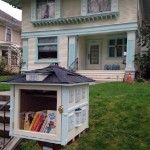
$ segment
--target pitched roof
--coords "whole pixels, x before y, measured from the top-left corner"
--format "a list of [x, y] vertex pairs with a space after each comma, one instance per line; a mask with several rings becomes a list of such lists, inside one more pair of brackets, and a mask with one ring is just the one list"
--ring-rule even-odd
[[2, 24], [7, 24], [8, 25], [9, 23], [10, 27], [18, 28], [16, 29], [21, 30], [21, 21], [18, 20], [8, 14], [1, 10], [0, 11], [0, 22], [4, 23]]
[[48, 74], [48, 76], [42, 81], [26, 81], [26, 74], [24, 74], [17, 76], [13, 78], [8, 79], [1, 82], [6, 82], [14, 84], [26, 83], [30, 83], [53, 84], [73, 84], [82, 83], [95, 82], [94, 80], [81, 75], [68, 70], [59, 66], [53, 65], [51, 65], [42, 69], [39, 69], [26, 72], [27, 73], [35, 73]]

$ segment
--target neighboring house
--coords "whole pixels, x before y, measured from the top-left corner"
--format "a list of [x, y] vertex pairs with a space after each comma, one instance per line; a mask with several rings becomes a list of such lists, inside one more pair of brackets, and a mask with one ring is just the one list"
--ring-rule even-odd
[[[45, 67], [52, 63], [57, 63], [61, 66], [75, 70], [80, 73], [98, 80], [114, 81], [115, 80], [122, 81], [125, 73], [131, 72], [134, 79], [135, 69], [134, 58], [135, 52], [139, 49], [137, 45], [136, 38], [138, 26], [142, 24], [143, 12], [143, 3], [147, 0], [141, 1], [143, 0], [41, 0], [2, 0], [22, 10], [23, 15], [22, 22], [23, 55], [23, 60], [24, 64], [21, 71], [26, 71]], [[127, 65], [123, 64], [124, 61]]]
[[22, 44], [21, 37], [21, 22], [18, 20], [17, 20], [11, 16], [1, 10], [0, 11], [0, 57], [3, 57], [6, 65], [7, 66], [6, 69], [12, 69], [13, 67], [13, 72], [15, 67], [17, 70], [17, 66], [21, 65], [20, 64], [20, 58], [21, 42]]

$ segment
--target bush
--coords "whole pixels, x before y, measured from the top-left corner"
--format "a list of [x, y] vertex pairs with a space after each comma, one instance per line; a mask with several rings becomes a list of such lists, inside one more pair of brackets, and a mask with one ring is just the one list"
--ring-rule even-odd
[[3, 72], [5, 67], [4, 59], [1, 57], [0, 58], [0, 72]]

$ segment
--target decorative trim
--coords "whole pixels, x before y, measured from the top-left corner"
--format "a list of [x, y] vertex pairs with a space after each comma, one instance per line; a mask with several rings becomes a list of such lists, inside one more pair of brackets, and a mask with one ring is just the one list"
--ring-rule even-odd
[[35, 27], [48, 26], [54, 26], [70, 24], [80, 24], [92, 22], [100, 20], [114, 19], [118, 17], [119, 13], [115, 12], [103, 12], [105, 13], [96, 14], [92, 14], [84, 16], [73, 17], [63, 18], [54, 18], [50, 19], [38, 20], [33, 20], [31, 21]]
[[77, 57], [77, 36], [70, 36], [69, 39], [69, 66], [74, 62]]
[[118, 24], [110, 25], [98, 26], [92, 27], [78, 28], [70, 29], [54, 30], [42, 31], [36, 32], [38, 31], [34, 32], [23, 32], [22, 35], [23, 40], [24, 38], [28, 38], [45, 37], [51, 35], [56, 36], [65, 35], [69, 36], [73, 35], [77, 35], [98, 34], [107, 33], [120, 32], [129, 31], [133, 31], [137, 30], [138, 26], [137, 27], [137, 22], [133, 23]]
[[35, 0], [31, 0], [31, 21], [35, 21], [36, 19], [36, 1]]
[[135, 71], [134, 62], [135, 52], [136, 38], [136, 33], [132, 31], [133, 32], [128, 32], [127, 35], [127, 51], [126, 62], [126, 66], [125, 71]]
[[23, 39], [23, 62], [22, 69], [28, 69], [28, 39]]

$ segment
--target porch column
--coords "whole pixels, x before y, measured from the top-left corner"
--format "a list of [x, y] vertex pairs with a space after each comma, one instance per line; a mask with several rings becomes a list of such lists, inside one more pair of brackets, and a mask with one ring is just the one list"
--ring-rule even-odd
[[77, 36], [76, 35], [74, 36], [69, 36], [69, 54], [68, 67], [74, 62], [77, 57]]
[[28, 68], [28, 39], [23, 39], [23, 58], [22, 71], [26, 71]]
[[8, 66], [11, 66], [12, 62], [11, 64], [11, 58], [12, 60], [11, 55], [11, 50], [8, 50]]
[[127, 47], [126, 62], [126, 67], [125, 69], [126, 73], [126, 77], [130, 71], [132, 79], [133, 81], [135, 77], [135, 69], [134, 64], [135, 52], [136, 40], [136, 36], [135, 31], [131, 31], [127, 32]]

